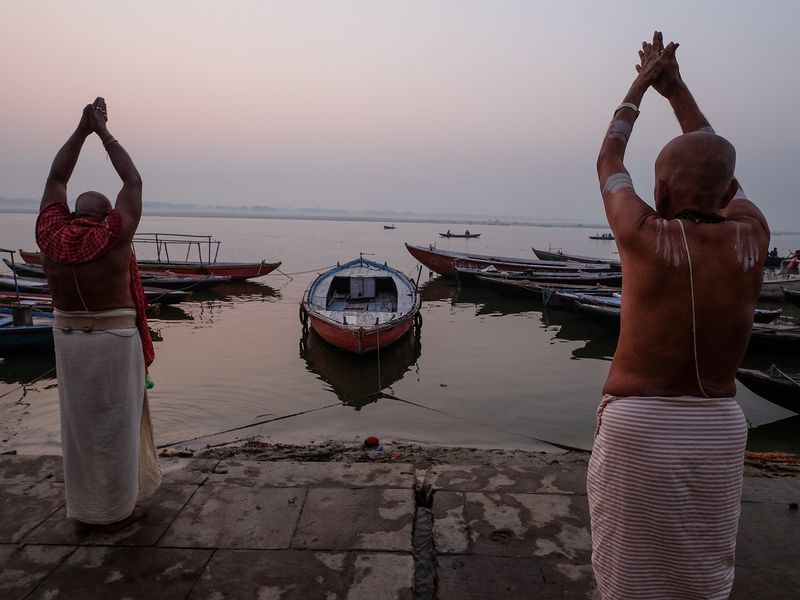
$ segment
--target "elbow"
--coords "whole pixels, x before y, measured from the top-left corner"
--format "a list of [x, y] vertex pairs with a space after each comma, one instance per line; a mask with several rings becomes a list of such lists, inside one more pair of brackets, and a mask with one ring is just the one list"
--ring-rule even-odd
[[127, 176], [124, 181], [125, 185], [133, 188], [142, 189], [142, 179], [140, 174], [136, 170], [135, 172]]

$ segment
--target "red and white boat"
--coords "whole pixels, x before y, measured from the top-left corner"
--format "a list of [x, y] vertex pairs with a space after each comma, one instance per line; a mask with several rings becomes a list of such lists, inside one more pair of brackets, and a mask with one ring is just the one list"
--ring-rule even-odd
[[416, 324], [422, 322], [419, 313], [421, 300], [414, 282], [401, 272], [386, 265], [367, 260], [362, 257], [336, 267], [317, 277], [305, 292], [301, 305], [300, 313], [304, 328], [309, 322], [313, 330], [329, 343], [343, 350], [361, 354], [391, 345], [407, 333]]
[[493, 266], [496, 270], [518, 273], [530, 271], [563, 271], [561, 272], [588, 270], [620, 270], [612, 265], [596, 265], [588, 266], [584, 263], [569, 261], [545, 261], [536, 259], [504, 257], [485, 255], [438, 249], [433, 246], [426, 247], [410, 245], [406, 242], [406, 247], [410, 254], [427, 268], [441, 275], [450, 276], [457, 276], [456, 262], [460, 261], [462, 265], [469, 263], [472, 268], [481, 269]]
[[[281, 262], [270, 263], [265, 260], [258, 262], [221, 262], [217, 260], [221, 242], [209, 236], [155, 233], [137, 233], [133, 240], [133, 246], [151, 246], [155, 248], [156, 259], [136, 259], [140, 272], [167, 272], [177, 275], [197, 275], [226, 277], [233, 281], [238, 281], [257, 278], [268, 274], [280, 266]], [[31, 252], [20, 249], [19, 253], [24, 262], [30, 265], [41, 265], [41, 256], [39, 252]], [[170, 256], [170, 249], [174, 255], [178, 251], [186, 253], [182, 260]], [[189, 260], [190, 256], [196, 256], [198, 260]]]

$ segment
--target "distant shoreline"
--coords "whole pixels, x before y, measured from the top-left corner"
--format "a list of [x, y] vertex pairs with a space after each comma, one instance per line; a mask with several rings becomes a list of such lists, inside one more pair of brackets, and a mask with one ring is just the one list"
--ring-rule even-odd
[[[172, 217], [261, 219], [313, 221], [356, 222], [370, 222], [387, 224], [410, 223], [452, 224], [475, 226], [517, 226], [551, 228], [570, 228], [606, 230], [610, 229], [608, 223], [595, 223], [545, 222], [506, 220], [489, 217], [483, 219], [477, 218], [455, 217], [451, 218], [437, 217], [393, 217], [381, 218], [376, 216], [360, 215], [315, 215], [286, 213], [280, 214], [249, 213], [238, 211], [221, 211], [217, 212], [203, 211], [173, 211], [155, 210], [144, 212], [143, 217]], [[6, 208], [0, 206], [0, 214], [38, 214], [38, 209], [18, 208], [12, 207]], [[772, 231], [771, 236], [800, 235], [800, 231]]]

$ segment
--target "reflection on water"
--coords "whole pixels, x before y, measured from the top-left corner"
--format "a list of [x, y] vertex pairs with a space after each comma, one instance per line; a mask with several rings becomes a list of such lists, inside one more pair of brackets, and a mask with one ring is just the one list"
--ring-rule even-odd
[[[439, 224], [411, 223], [402, 225], [402, 238], [387, 234], [380, 224], [364, 222], [168, 217], [143, 217], [143, 229], [181, 233], [210, 232], [224, 241], [220, 260], [249, 261], [256, 257], [282, 260], [292, 279], [275, 272], [256, 281], [231, 283], [195, 294], [187, 301], [165, 308], [150, 324], [163, 340], [156, 343], [157, 358], [151, 371], [157, 384], [150, 401], [158, 441], [169, 442], [253, 422], [259, 414], [288, 415], [342, 402], [348, 405], [277, 422], [257, 430], [279, 442], [303, 443], [316, 439], [352, 440], [368, 432], [399, 440], [433, 444], [530, 449], [531, 437], [587, 448], [591, 446], [597, 402], [616, 343], [616, 334], [588, 318], [555, 307], [545, 310], [538, 296], [511, 298], [494, 290], [460, 286], [455, 278], [426, 278], [419, 283], [425, 332], [425, 354], [408, 338], [382, 353], [380, 384], [376, 356], [356, 357], [340, 352], [311, 337], [299, 355], [298, 302], [317, 272], [364, 251], [411, 274], [419, 266], [401, 242], [423, 245], [436, 241], [443, 249], [532, 258], [531, 246], [562, 247], [578, 254], [611, 256], [612, 244], [588, 241], [585, 229], [554, 227], [486, 226], [480, 240], [438, 240]], [[26, 388], [28, 406], [17, 405], [24, 390], [18, 388], [54, 368], [52, 353], [39, 352], [0, 361], [0, 430], [0, 450], [59, 453], [58, 397], [53, 374]], [[740, 386], [737, 398], [752, 426], [754, 444], [800, 449], [797, 421], [782, 422], [792, 415]], [[6, 247], [33, 247], [35, 215], [5, 215], [0, 220], [0, 237]], [[786, 371], [800, 371], [800, 355], [760, 351], [746, 355], [743, 367], [764, 369], [774, 363]], [[800, 236], [776, 240], [778, 247], [800, 247]], [[800, 307], [783, 306], [789, 314], [800, 316]], [[377, 395], [380, 389], [409, 403]], [[350, 407], [368, 404], [368, 408], [357, 412]]]
[[0, 382], [20, 385], [27, 384], [51, 372], [55, 367], [55, 357], [52, 349], [41, 349], [30, 352], [18, 352], [11, 356], [3, 357], [0, 361]]
[[329, 385], [331, 389], [343, 403], [358, 410], [364, 406], [378, 400], [381, 396], [381, 392], [401, 380], [409, 370], [417, 367], [417, 362], [421, 355], [421, 329], [413, 328], [408, 334], [389, 347], [373, 353], [359, 355], [343, 351], [327, 343], [312, 328], [300, 338], [300, 356], [305, 360], [307, 370]]

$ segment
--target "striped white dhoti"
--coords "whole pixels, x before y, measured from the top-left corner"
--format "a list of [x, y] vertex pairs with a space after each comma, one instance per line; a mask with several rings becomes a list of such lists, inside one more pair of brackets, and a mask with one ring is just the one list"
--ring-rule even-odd
[[593, 542], [592, 564], [603, 600], [656, 600], [727, 599], [734, 578], [734, 556], [742, 489], [743, 460], [748, 426], [738, 404], [731, 398], [667, 397], [618, 397], [605, 395], [600, 403], [594, 447], [589, 466], [587, 483]]

